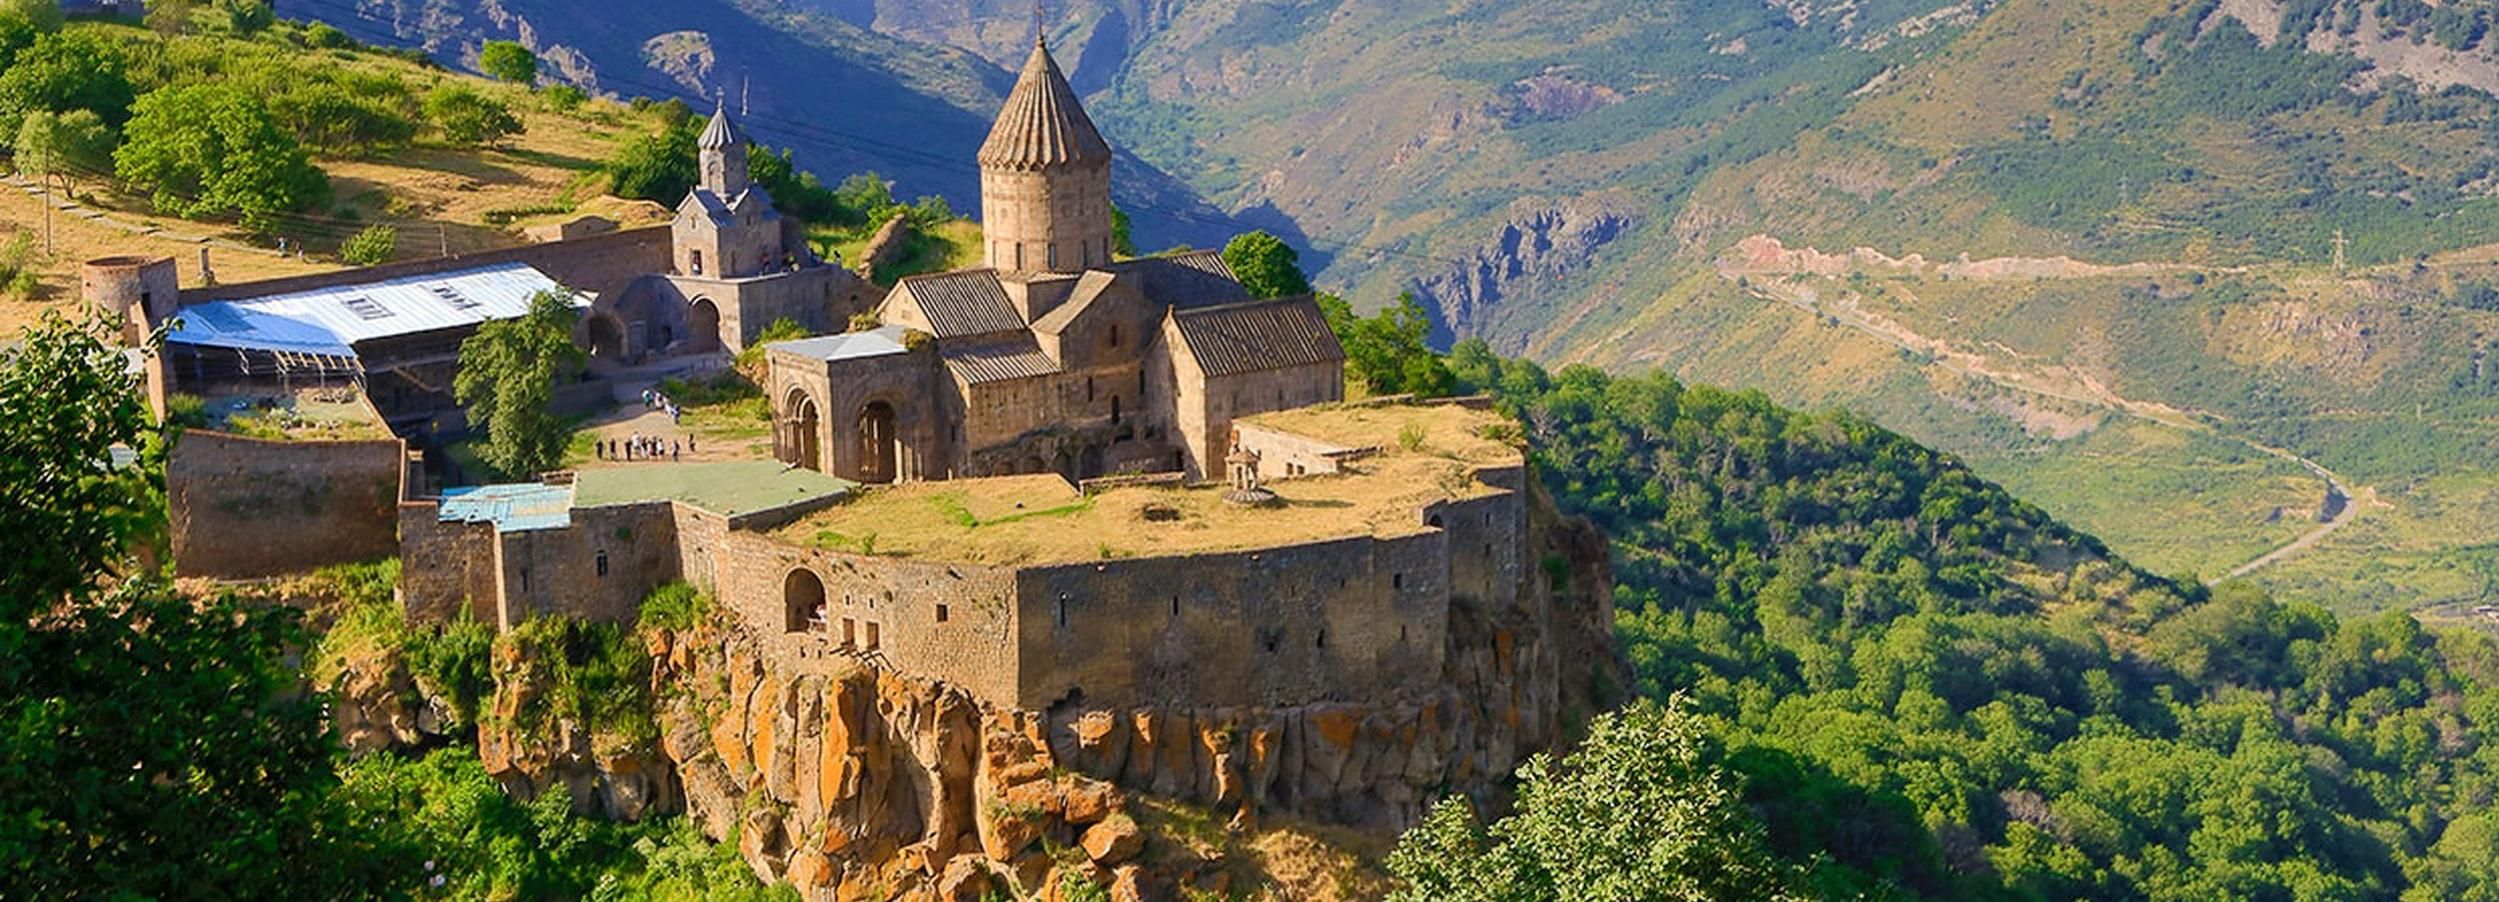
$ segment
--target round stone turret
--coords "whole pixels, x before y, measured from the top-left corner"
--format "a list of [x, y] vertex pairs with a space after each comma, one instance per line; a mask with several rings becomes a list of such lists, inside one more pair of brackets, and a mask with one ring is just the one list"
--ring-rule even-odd
[[1045, 44], [1038, 42], [979, 154], [986, 261], [993, 268], [1010, 273], [1074, 273], [1111, 262], [1110, 170], [1113, 152], [1085, 112]]
[[135, 306], [142, 307], [153, 321], [169, 316], [178, 306], [179, 282], [175, 261], [169, 257], [113, 256], [86, 261], [81, 267], [81, 293], [83, 299], [121, 319]]

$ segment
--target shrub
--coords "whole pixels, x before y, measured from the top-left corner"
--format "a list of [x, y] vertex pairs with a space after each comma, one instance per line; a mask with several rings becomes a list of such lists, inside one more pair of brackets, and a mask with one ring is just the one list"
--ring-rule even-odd
[[464, 86], [454, 85], [437, 89], [428, 96], [424, 105], [425, 113], [453, 144], [482, 145], [500, 143], [504, 138], [524, 132], [524, 125], [504, 104]]
[[314, 22], [305, 28], [303, 35], [305, 43], [309, 46], [321, 49], [351, 49], [357, 46], [357, 42], [340, 30], [324, 22]]
[[425, 694], [448, 701], [453, 713], [453, 729], [476, 725], [480, 706], [495, 688], [490, 662], [494, 628], [471, 617], [465, 609], [458, 620], [429, 634], [411, 635], [406, 642], [405, 651], [408, 668]]
[[339, 255], [343, 262], [360, 266], [372, 266], [388, 261], [396, 250], [397, 230], [390, 225], [376, 224], [366, 228], [350, 238], [340, 247]]
[[638, 627], [644, 629], [686, 630], [704, 623], [714, 612], [714, 599], [683, 582], [673, 582], [660, 587], [648, 595], [641, 605], [638, 617]]
[[585, 90], [575, 85], [558, 83], [545, 89], [543, 95], [550, 109], [559, 112], [570, 112], [585, 103], [589, 96]]
[[209, 421], [205, 400], [196, 395], [185, 393], [172, 393], [166, 399], [167, 408], [164, 420], [166, 426], [180, 428], [206, 428]]

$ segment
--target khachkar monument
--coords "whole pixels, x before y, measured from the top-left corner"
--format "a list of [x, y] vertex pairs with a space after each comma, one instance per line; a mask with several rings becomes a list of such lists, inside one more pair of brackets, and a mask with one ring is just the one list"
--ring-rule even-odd
[[982, 209], [988, 267], [1007, 273], [1077, 273], [1112, 261], [1110, 147], [1091, 121], [1043, 41], [1039, 39], [989, 136], [980, 150]]

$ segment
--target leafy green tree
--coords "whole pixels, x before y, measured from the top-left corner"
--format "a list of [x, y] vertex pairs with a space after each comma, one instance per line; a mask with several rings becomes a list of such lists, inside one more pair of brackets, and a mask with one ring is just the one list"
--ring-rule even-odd
[[352, 48], [357, 45], [353, 38], [326, 22], [313, 22], [305, 27], [304, 38], [306, 45], [314, 48], [335, 50]]
[[117, 174], [132, 191], [149, 194], [156, 208], [184, 218], [238, 217], [245, 226], [261, 233], [273, 230], [281, 214], [317, 204], [329, 196], [328, 178], [253, 96], [238, 88], [217, 83], [161, 88], [140, 99], [115, 158]]
[[1137, 257], [1137, 249], [1134, 241], [1132, 220], [1126, 212], [1115, 204], [1111, 207], [1112, 229], [1112, 248], [1114, 255], [1121, 257]]
[[1348, 374], [1359, 380], [1374, 394], [1414, 394], [1425, 398], [1450, 395], [1458, 384], [1447, 362], [1427, 345], [1432, 320], [1411, 292], [1400, 296], [1399, 303], [1369, 318], [1357, 316], [1348, 303], [1338, 296], [1323, 293], [1316, 298], [1346, 353]]
[[0, 134], [15, 136], [25, 116], [36, 111], [62, 112], [79, 109], [93, 110], [108, 123], [120, 123], [129, 119], [134, 95], [121, 50], [115, 44], [89, 31], [41, 34], [0, 73]]
[[1297, 252], [1277, 237], [1264, 231], [1254, 231], [1234, 237], [1222, 251], [1222, 257], [1254, 298], [1274, 298], [1310, 294], [1312, 290], [1307, 278], [1299, 268]]
[[236, 34], [247, 36], [255, 35], [273, 25], [276, 20], [275, 12], [269, 0], [220, 0], [220, 7], [227, 17], [229, 25]]
[[21, 174], [54, 179], [64, 192], [73, 192], [78, 184], [90, 174], [109, 172], [112, 165], [113, 135], [94, 111], [80, 109], [58, 114], [40, 110], [28, 115], [23, 122], [14, 142], [15, 165]]
[[384, 224], [374, 224], [364, 229], [344, 242], [339, 249], [339, 255], [342, 261], [359, 266], [373, 266], [388, 261], [395, 251], [398, 233], [394, 227]]
[[424, 105], [425, 114], [451, 142], [461, 145], [478, 145], [499, 144], [504, 139], [524, 132], [524, 125], [503, 103], [464, 86], [452, 85], [436, 89], [427, 96]]
[[559, 380], [579, 370], [583, 356], [570, 339], [577, 312], [565, 296], [543, 291], [532, 299], [528, 315], [486, 324], [462, 344], [454, 386], [456, 400], [467, 407], [470, 424], [486, 434], [478, 449], [481, 459], [508, 477], [527, 478], [559, 466], [572, 426], [550, 409]]
[[480, 71], [499, 80], [525, 85], [534, 85], [538, 77], [539, 65], [538, 57], [526, 47], [514, 41], [487, 41], [481, 48], [478, 59]]
[[[10, 551], [0, 561], [0, 698], [0, 879], [27, 897], [335, 897], [385, 894], [403, 864], [332, 802], [334, 748], [320, 697], [304, 693], [287, 656], [304, 641], [297, 612], [285, 607], [182, 597], [132, 557], [134, 543], [161, 534], [160, 444], [140, 398], [138, 380], [99, 336], [112, 332], [106, 321], [76, 327], [50, 314], [19, 343], [0, 350], [0, 527], [11, 531]], [[136, 465], [113, 464], [115, 447], [138, 449]]]
[[160, 36], [169, 39], [186, 33], [190, 30], [195, 9], [195, 0], [152, 0], [146, 4], [145, 24]]
[[0, 3], [0, 18], [16, 19], [35, 31], [46, 33], [59, 31], [65, 23], [65, 15], [58, 0], [6, 0]]
[[1445, 801], [1388, 856], [1388, 868], [1405, 883], [1392, 900], [1693, 900], [1786, 897], [1793, 873], [1768, 852], [1762, 827], [1744, 806], [1738, 781], [1715, 765], [1706, 726], [1678, 701], [1667, 706], [1644, 702], [1594, 720], [1586, 741], [1561, 762], [1540, 754], [1520, 770], [1517, 812], [1483, 828], [1458, 798]]
[[681, 125], [664, 128], [658, 132], [637, 138], [623, 145], [605, 166], [611, 178], [611, 193], [620, 197], [635, 198], [673, 205], [683, 200], [699, 178], [698, 159], [699, 131]]

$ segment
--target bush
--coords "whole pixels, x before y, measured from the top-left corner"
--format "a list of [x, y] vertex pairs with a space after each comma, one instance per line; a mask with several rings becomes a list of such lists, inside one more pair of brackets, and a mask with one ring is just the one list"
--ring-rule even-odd
[[686, 630], [700, 625], [709, 619], [715, 608], [715, 600], [684, 582], [674, 582], [661, 586], [648, 595], [640, 607], [637, 625], [640, 629]]
[[308, 46], [321, 49], [351, 49], [357, 46], [357, 42], [340, 30], [324, 22], [314, 22], [305, 28], [303, 35], [304, 41]]
[[167, 396], [167, 408], [164, 420], [165, 426], [177, 428], [205, 428], [210, 424], [205, 400], [196, 395], [185, 393], [174, 393]]
[[559, 112], [571, 112], [586, 102], [589, 96], [585, 90], [575, 85], [558, 83], [545, 89], [543, 95], [550, 109]]
[[452, 143], [460, 145], [483, 145], [500, 143], [503, 139], [524, 132], [524, 125], [504, 104], [464, 86], [452, 85], [437, 89], [427, 96], [424, 106], [425, 113]]
[[276, 17], [273, 9], [268, 0], [222, 0], [220, 5], [227, 16], [230, 26], [235, 33], [246, 36], [254, 35], [274, 24]]
[[480, 706], [494, 690], [491, 657], [494, 628], [467, 615], [465, 609], [460, 619], [427, 635], [412, 635], [406, 640], [405, 651], [408, 668], [424, 694], [447, 701], [453, 712], [452, 729], [477, 725]]
[[343, 243], [339, 251], [340, 259], [347, 263], [360, 266], [372, 266], [387, 262], [395, 252], [397, 237], [397, 230], [390, 225], [376, 224], [366, 228]]

